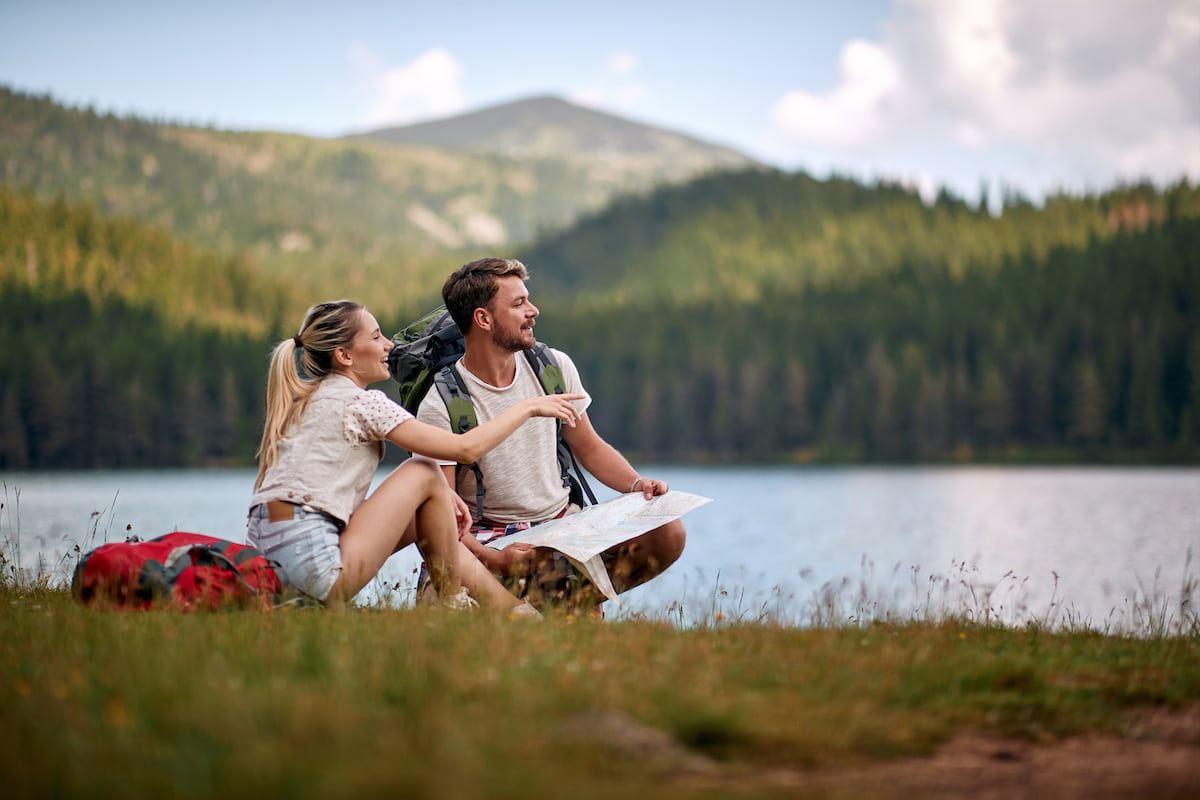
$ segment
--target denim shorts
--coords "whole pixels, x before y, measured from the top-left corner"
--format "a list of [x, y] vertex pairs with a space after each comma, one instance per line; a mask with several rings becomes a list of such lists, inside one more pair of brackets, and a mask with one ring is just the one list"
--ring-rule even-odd
[[333, 519], [318, 511], [295, 505], [293, 519], [274, 522], [269, 521], [266, 503], [251, 508], [247, 524], [247, 541], [273, 563], [282, 583], [288, 588], [300, 594], [324, 602], [342, 570], [339, 543], [339, 527]]

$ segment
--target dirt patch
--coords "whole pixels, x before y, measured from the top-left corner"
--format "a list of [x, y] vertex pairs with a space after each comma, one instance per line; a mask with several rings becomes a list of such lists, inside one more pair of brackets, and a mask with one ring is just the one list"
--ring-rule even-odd
[[1126, 737], [1086, 735], [1049, 743], [1041, 743], [973, 734], [961, 735], [944, 744], [932, 757], [883, 762], [860, 766], [821, 768], [806, 770], [772, 770], [740, 776], [691, 773], [681, 781], [688, 784], [747, 789], [775, 790], [794, 796], [900, 798], [1079, 798], [1200, 798], [1200, 705], [1179, 712], [1157, 711], [1133, 716]]
[[795, 786], [856, 795], [868, 793], [874, 796], [1005, 798], [1151, 798], [1192, 797], [1200, 796], [1200, 747], [1162, 741], [1134, 741], [1109, 737], [1083, 736], [1048, 745], [961, 735], [947, 744], [933, 757], [853, 769], [794, 774]]

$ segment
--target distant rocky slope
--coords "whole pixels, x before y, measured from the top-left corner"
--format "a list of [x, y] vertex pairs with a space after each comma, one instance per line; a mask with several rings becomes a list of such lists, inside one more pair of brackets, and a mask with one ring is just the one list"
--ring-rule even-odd
[[541, 96], [498, 105], [445, 119], [372, 131], [356, 137], [393, 143], [424, 145], [479, 155], [495, 155], [519, 161], [558, 161], [584, 168], [598, 184], [644, 188], [654, 184], [686, 180], [714, 170], [743, 169], [757, 163], [733, 149], [568, 102], [555, 96]]
[[248, 253], [266, 271], [314, 281], [331, 291], [366, 293], [404, 285], [423, 293], [458, 257], [488, 251], [510, 252], [605, 206], [619, 196], [721, 169], [747, 166], [754, 162], [730, 149], [548, 98], [526, 100], [423, 125], [331, 139], [267, 132], [237, 132], [110, 114], [64, 106], [48, 96], [25, 94], [0, 85], [0, 184], [33, 191], [39, 198], [91, 202], [102, 214], [126, 216], [163, 227], [182, 237], [225, 253]]

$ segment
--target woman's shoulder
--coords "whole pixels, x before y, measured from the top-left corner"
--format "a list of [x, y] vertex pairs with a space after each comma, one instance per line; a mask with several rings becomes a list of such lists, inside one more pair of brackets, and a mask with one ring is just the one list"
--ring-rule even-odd
[[335, 398], [352, 399], [367, 391], [362, 389], [350, 378], [338, 373], [332, 373], [322, 379], [313, 396], [315, 398]]
[[351, 398], [351, 402], [356, 406], [377, 407], [387, 408], [394, 407], [403, 411], [403, 407], [394, 399], [382, 390], [369, 388], [370, 389], [359, 389], [355, 395]]
[[399, 424], [412, 418], [413, 415], [379, 389], [364, 389], [346, 403], [343, 419], [344, 432], [351, 440], [363, 442], [385, 438], [391, 430]]
[[313, 399], [334, 400], [345, 404], [348, 410], [355, 410], [365, 408], [394, 408], [404, 411], [402, 406], [380, 389], [359, 387], [355, 382], [346, 376], [334, 373], [324, 378]]

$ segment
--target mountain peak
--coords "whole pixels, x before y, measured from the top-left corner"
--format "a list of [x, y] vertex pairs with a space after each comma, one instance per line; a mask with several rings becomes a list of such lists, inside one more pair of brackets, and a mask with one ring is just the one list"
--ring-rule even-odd
[[678, 180], [711, 170], [752, 166], [756, 163], [738, 151], [673, 131], [629, 120], [616, 114], [580, 105], [555, 95], [539, 95], [491, 106], [452, 117], [371, 131], [355, 137], [395, 143], [414, 144], [482, 155], [496, 155], [519, 160], [563, 160], [574, 163], [603, 161], [609, 167], [648, 170], [667, 180]]

